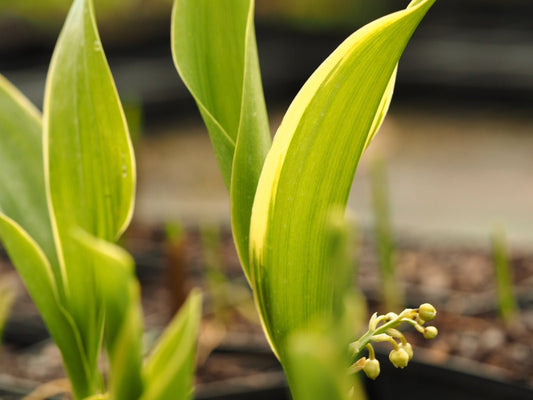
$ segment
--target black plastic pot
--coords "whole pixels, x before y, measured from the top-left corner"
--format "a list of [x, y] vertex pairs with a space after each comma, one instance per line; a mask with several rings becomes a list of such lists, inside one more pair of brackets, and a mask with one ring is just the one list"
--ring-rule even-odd
[[[435, 365], [424, 361], [424, 353], [422, 349], [416, 349], [417, 354], [421, 353], [422, 357], [415, 357], [404, 370], [394, 368], [388, 361], [387, 353], [376, 349], [377, 357], [381, 362], [381, 374], [374, 382], [365, 378], [365, 386], [367, 390], [368, 400], [399, 400], [403, 399], [416, 400], [520, 400], [533, 399], [533, 387], [506, 382], [493, 375], [486, 374], [483, 365], [473, 362], [452, 358], [443, 365]], [[257, 358], [257, 364], [271, 365], [267, 371], [245, 377], [240, 377], [198, 385], [195, 395], [195, 400], [290, 400], [290, 394], [282, 369], [276, 366], [275, 358], [271, 353], [261, 350], [243, 353], [235, 349], [226, 349], [216, 350], [232, 354], [236, 357]], [[30, 391], [32, 386], [25, 382], [3, 382], [0, 378], [0, 400], [19, 400]]]
[[[403, 399], [416, 400], [520, 400], [533, 399], [533, 388], [525, 385], [512, 384], [485, 374], [482, 365], [462, 360], [452, 359], [442, 366], [433, 365], [416, 358], [411, 361], [408, 367], [402, 370], [394, 368], [388, 361], [388, 355], [378, 350], [376, 355], [381, 362], [381, 375], [374, 381], [365, 378], [368, 400], [399, 400]], [[243, 378], [239, 378], [213, 383], [198, 387], [195, 400], [290, 400], [290, 395], [282, 371], [278, 370]]]
[[[487, 376], [482, 370], [483, 366], [479, 364], [462, 360], [450, 359], [446, 364], [441, 366], [428, 363], [416, 358], [409, 363], [408, 367], [402, 370], [396, 369], [388, 361], [388, 354], [382, 353], [377, 356], [381, 361], [382, 372], [376, 381], [366, 380], [366, 386], [370, 400], [390, 400], [394, 399], [425, 400], [520, 400], [533, 399], [533, 388], [523, 385], [512, 384], [496, 378]], [[420, 349], [415, 350], [419, 353]]]

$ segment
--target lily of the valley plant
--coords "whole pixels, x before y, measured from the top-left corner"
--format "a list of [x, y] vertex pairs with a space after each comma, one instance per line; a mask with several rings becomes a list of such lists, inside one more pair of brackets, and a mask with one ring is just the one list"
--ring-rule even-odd
[[[344, 213], [358, 161], [383, 121], [392, 97], [398, 61], [413, 32], [435, 0], [413, 0], [404, 10], [388, 15], [365, 26], [346, 39], [319, 67], [300, 90], [283, 118], [272, 143], [261, 82], [253, 21], [254, 0], [175, 0], [172, 19], [172, 50], [176, 68], [195, 99], [208, 130], [231, 201], [231, 219], [235, 243], [243, 269], [253, 291], [266, 336], [285, 370], [294, 398], [320, 399], [347, 398], [356, 392], [342, 389], [350, 386], [346, 372], [352, 355], [348, 349], [354, 333], [345, 327], [347, 299], [351, 291], [350, 276], [332, 256], [338, 237], [338, 215]], [[419, 310], [407, 310], [398, 317], [377, 320], [394, 328], [401, 322], [417, 321]], [[383, 334], [394, 339], [396, 330], [384, 330]]]
[[[191, 397], [196, 335], [200, 314], [200, 296], [194, 293], [169, 326], [147, 360], [143, 364], [142, 323], [138, 284], [134, 275], [133, 260], [127, 252], [115, 244], [129, 223], [133, 210], [135, 182], [135, 166], [132, 148], [124, 115], [97, 31], [91, 0], [75, 0], [72, 6], [55, 48], [47, 77], [43, 115], [6, 80], [0, 76], [0, 234], [1, 240], [37, 306], [52, 337], [60, 349], [74, 399], [186, 399]], [[109, 372], [106, 378], [98, 367], [98, 359], [105, 348], [109, 362]]]

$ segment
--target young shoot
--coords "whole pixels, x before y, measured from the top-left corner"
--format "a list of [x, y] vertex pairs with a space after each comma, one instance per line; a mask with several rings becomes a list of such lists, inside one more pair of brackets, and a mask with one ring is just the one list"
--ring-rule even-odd
[[172, 306], [172, 314], [175, 314], [185, 302], [191, 289], [189, 279], [187, 248], [187, 236], [185, 230], [179, 222], [168, 222], [165, 226], [165, 262], [167, 283], [167, 287], [170, 289]]
[[383, 304], [386, 310], [392, 310], [399, 311], [404, 303], [402, 289], [397, 280], [395, 272], [394, 247], [389, 206], [389, 198], [387, 185], [386, 166], [384, 161], [380, 159], [375, 159], [370, 166], [370, 179], [372, 192], [375, 232], [375, 237], [378, 263], [381, 279], [381, 288]]
[[15, 293], [13, 289], [9, 286], [8, 286], [7, 282], [1, 282], [0, 285], [0, 340], [1, 340], [6, 321], [9, 315], [11, 307], [13, 303], [15, 297]]
[[504, 230], [501, 228], [495, 228], [492, 234], [491, 241], [494, 267], [496, 276], [497, 290], [498, 308], [500, 316], [505, 323], [509, 324], [512, 320], [516, 313], [517, 303], [513, 288], [512, 269], [510, 264]]

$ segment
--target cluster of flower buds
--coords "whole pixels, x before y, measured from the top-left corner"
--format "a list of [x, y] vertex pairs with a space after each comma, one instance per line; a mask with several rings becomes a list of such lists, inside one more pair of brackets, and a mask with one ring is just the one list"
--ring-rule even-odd
[[437, 328], [433, 326], [424, 326], [426, 322], [433, 320], [436, 315], [436, 310], [430, 303], [425, 303], [416, 309], [406, 309], [399, 314], [393, 313], [392, 312], [384, 315], [373, 314], [369, 322], [369, 329], [358, 341], [351, 343], [350, 347], [355, 358], [365, 347], [368, 351], [368, 357], [361, 357], [351, 366], [350, 371], [354, 373], [363, 370], [368, 377], [375, 380], [380, 373], [380, 366], [379, 362], [375, 357], [375, 353], [371, 343], [374, 342], [388, 342], [392, 344], [393, 348], [389, 354], [389, 358], [392, 364], [397, 368], [402, 368], [406, 367], [413, 356], [413, 350], [411, 345], [400, 331], [396, 329], [400, 324], [405, 323], [410, 324], [427, 339], [432, 339], [436, 337], [438, 333]]

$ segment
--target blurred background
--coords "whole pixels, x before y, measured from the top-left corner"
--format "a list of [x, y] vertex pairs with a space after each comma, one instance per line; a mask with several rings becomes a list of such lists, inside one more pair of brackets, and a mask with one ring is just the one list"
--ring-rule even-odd
[[[533, 149], [533, 2], [517, 0], [439, 0], [416, 32], [401, 61], [395, 97], [387, 120], [359, 169], [350, 202], [351, 209], [363, 226], [371, 223], [367, 163], [376, 157], [386, 161], [393, 224], [400, 234], [423, 238], [434, 237], [445, 240], [485, 240], [494, 223], [503, 224], [512, 243], [523, 245], [533, 244], [533, 158], [531, 153]], [[210, 220], [228, 222], [228, 200], [198, 112], [173, 67], [169, 44], [171, 0], [95, 0], [95, 6], [103, 43], [134, 132], [139, 134], [137, 145], [140, 181], [136, 217], [139, 222], [163, 222], [167, 219], [189, 221]], [[406, 6], [406, 0], [256, 0], [256, 28], [265, 93], [274, 131], [290, 101], [308, 76], [346, 36], [368, 21]], [[56, 39], [69, 6], [70, 0], [0, 0], [0, 71], [29, 97], [37, 106], [41, 108], [46, 72]]]

